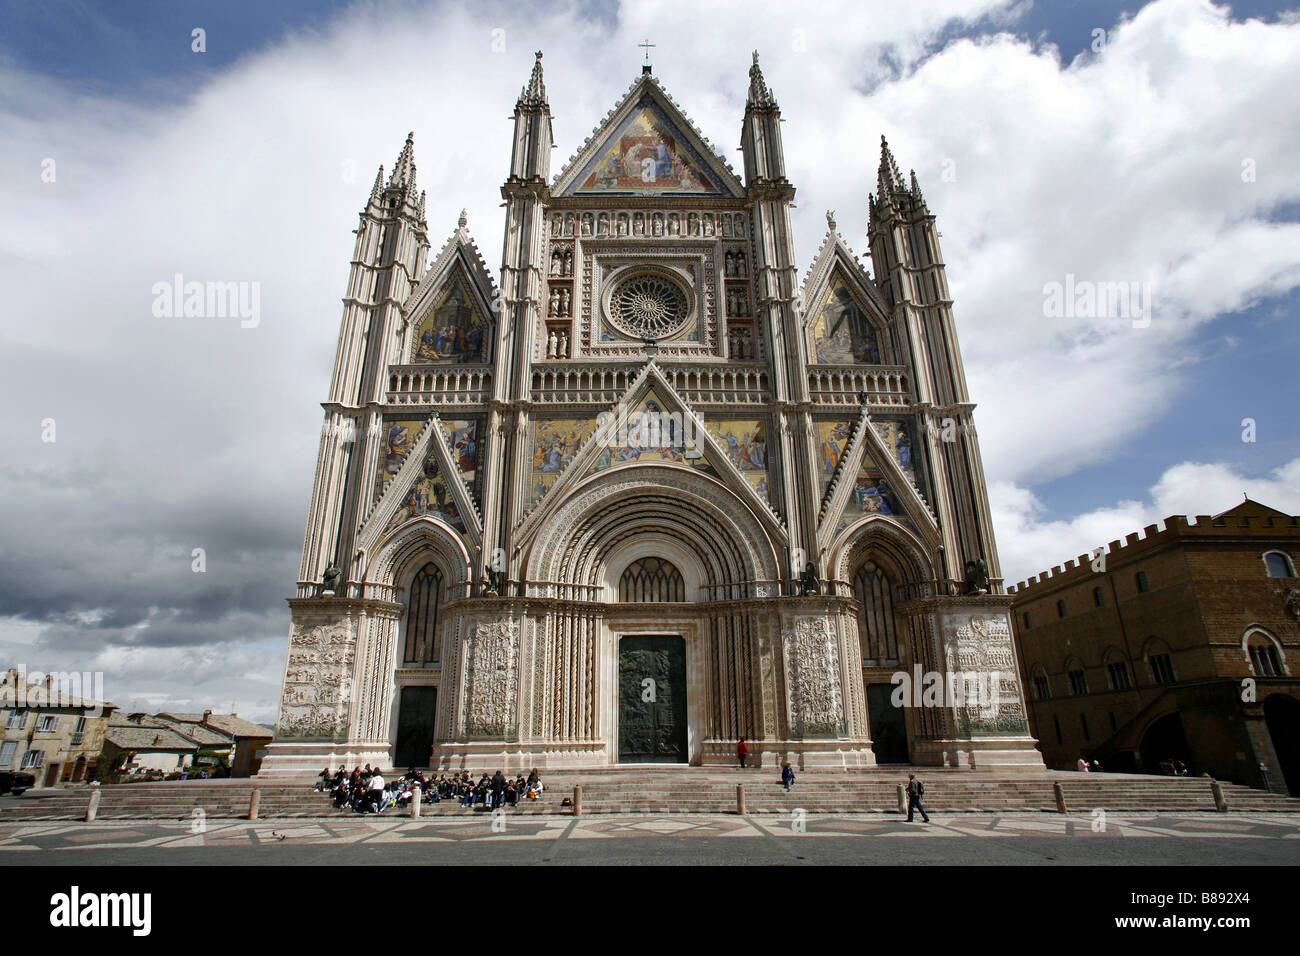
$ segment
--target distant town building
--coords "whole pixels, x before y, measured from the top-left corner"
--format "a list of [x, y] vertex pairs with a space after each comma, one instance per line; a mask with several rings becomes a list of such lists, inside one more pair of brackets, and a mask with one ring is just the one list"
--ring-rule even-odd
[[68, 675], [46, 675], [42, 681], [28, 682], [24, 672], [11, 668], [0, 679], [0, 771], [20, 771], [33, 774], [36, 787], [51, 787], [61, 783], [85, 781], [95, 776], [113, 704], [81, 697], [82, 688], [60, 678]]
[[1300, 795], [1300, 591], [1295, 565], [1300, 558], [1300, 519], [1248, 499], [1218, 516], [1172, 517], [1093, 554], [1082, 555], [1011, 589], [1015, 637], [1027, 692], [1031, 724], [1049, 768], [1073, 768], [1081, 755], [1101, 762], [1105, 770], [1162, 772], [1178, 760], [1191, 772]]
[[175, 772], [191, 768], [246, 778], [257, 771], [260, 753], [272, 739], [272, 729], [242, 719], [234, 714], [215, 714], [209, 709], [202, 713], [118, 714], [113, 719], [107, 736], [105, 760], [119, 763], [124, 770]]

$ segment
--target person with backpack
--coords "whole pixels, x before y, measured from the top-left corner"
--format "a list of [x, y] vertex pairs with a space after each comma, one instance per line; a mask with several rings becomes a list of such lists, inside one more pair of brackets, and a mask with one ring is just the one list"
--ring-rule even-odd
[[795, 779], [795, 775], [790, 763], [786, 762], [783, 766], [781, 777], [784, 787], [787, 792], [791, 790], [794, 784]]
[[922, 782], [916, 779], [914, 774], [909, 773], [907, 786], [908, 802], [908, 811], [907, 822], [913, 822], [914, 810], [920, 812], [925, 823], [929, 823], [929, 817], [922, 804], [920, 799], [924, 794], [924, 786]]

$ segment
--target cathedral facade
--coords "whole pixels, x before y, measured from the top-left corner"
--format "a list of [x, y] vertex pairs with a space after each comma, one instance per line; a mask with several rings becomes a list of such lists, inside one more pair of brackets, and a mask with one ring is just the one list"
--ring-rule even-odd
[[733, 172], [647, 68], [558, 175], [551, 177], [552, 127], [540, 53], [516, 106], [499, 285], [462, 220], [438, 252], [430, 244], [410, 137], [387, 179], [382, 167], [360, 218], [317, 463], [276, 732], [262, 774], [368, 762], [386, 767], [577, 767], [637, 763], [729, 764], [744, 737], [754, 763], [843, 768], [885, 763], [1042, 768], [1028, 728], [980, 458], [935, 224], [914, 176], [905, 183], [884, 141], [868, 231], [870, 273], [828, 220], [829, 232], [803, 278], [793, 245], [779, 108], [754, 56], [741, 134], [743, 173]]

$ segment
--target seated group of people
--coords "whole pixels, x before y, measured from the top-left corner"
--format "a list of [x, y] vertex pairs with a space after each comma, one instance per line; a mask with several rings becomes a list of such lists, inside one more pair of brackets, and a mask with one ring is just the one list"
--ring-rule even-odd
[[453, 799], [464, 807], [494, 809], [507, 805], [516, 806], [523, 799], [540, 800], [545, 787], [535, 767], [526, 778], [522, 773], [512, 780], [499, 770], [493, 775], [483, 773], [476, 783], [470, 771], [442, 775], [435, 779], [412, 768], [403, 776], [390, 782], [385, 780], [380, 769], [367, 766], [355, 768], [350, 774], [342, 767], [332, 773], [327, 766], [321, 773], [314, 789], [330, 793], [334, 807], [365, 813], [381, 813], [390, 806], [407, 807], [417, 796], [424, 805]]

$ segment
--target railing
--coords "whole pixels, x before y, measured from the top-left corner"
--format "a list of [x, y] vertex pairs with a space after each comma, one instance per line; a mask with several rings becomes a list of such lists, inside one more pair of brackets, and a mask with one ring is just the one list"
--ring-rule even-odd
[[[614, 365], [590, 363], [557, 364], [548, 362], [535, 366], [532, 373], [530, 399], [535, 402], [553, 404], [588, 404], [609, 405], [621, 398], [641, 371], [640, 364]], [[765, 367], [746, 364], [672, 364], [662, 366], [662, 372], [677, 392], [689, 404], [763, 404], [771, 399], [768, 373]]]
[[463, 405], [481, 404], [491, 399], [492, 383], [492, 372], [491, 368], [450, 366], [444, 367], [421, 365], [417, 366], [390, 366], [386, 399], [391, 404], [438, 404]]
[[[968, 594], [968, 586], [964, 580], [942, 578], [913, 582], [905, 582], [895, 586], [895, 600], [901, 602], [939, 596], [977, 596]], [[1003, 594], [1003, 578], [990, 578], [986, 594]]]
[[810, 368], [808, 372], [809, 397], [821, 404], [861, 406], [864, 394], [868, 405], [902, 406], [908, 404], [908, 384], [905, 367], [898, 366], [865, 368], [849, 367], [840, 368], [819, 366]]

